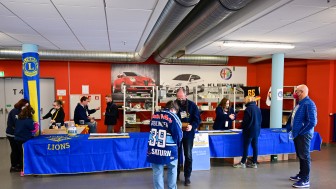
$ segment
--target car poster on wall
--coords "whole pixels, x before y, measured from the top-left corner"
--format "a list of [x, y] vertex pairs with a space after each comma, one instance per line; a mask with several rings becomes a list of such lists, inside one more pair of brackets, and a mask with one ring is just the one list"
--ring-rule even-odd
[[247, 81], [247, 67], [218, 66], [193, 66], [171, 65], [160, 65], [160, 85], [165, 94], [166, 97], [175, 97], [178, 88], [183, 87], [186, 89], [187, 94], [191, 94], [193, 91], [193, 87], [197, 88], [197, 93], [205, 93], [206, 87], [224, 86], [228, 85], [241, 86], [245, 86]]
[[[150, 86], [155, 86], [159, 85], [159, 65], [149, 64], [113, 64], [111, 67], [111, 74], [112, 86], [113, 100], [119, 101], [123, 99], [123, 86], [127, 86], [127, 91], [136, 93], [139, 92], [150, 92], [151, 89]], [[133, 86], [143, 86], [141, 87], [131, 87]]]

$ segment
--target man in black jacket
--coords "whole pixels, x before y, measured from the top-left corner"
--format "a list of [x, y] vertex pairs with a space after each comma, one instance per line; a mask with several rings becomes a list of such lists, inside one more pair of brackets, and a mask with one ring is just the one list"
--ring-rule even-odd
[[[190, 177], [191, 177], [192, 167], [192, 154], [193, 144], [195, 133], [201, 121], [200, 114], [197, 105], [193, 102], [187, 99], [187, 97], [186, 92], [184, 88], [180, 88], [177, 93], [177, 98], [176, 100], [180, 108], [178, 113], [177, 114], [180, 119], [182, 123], [183, 134], [182, 145], [179, 149], [179, 156], [182, 156], [182, 147], [183, 145], [184, 157], [185, 155], [184, 170], [184, 174], [185, 180], [184, 185], [187, 186], [191, 184]], [[178, 168], [177, 179], [179, 179], [180, 168], [181, 162], [178, 163]], [[179, 161], [183, 158], [179, 157]]]
[[111, 95], [106, 95], [105, 98], [107, 104], [106, 109], [105, 113], [104, 111], [105, 120], [104, 118], [104, 123], [107, 127], [107, 133], [113, 133], [113, 128], [115, 124], [116, 126], [118, 115], [118, 107], [117, 105], [113, 103]]
[[88, 97], [84, 96], [80, 99], [80, 103], [78, 103], [74, 111], [74, 121], [76, 124], [80, 124], [80, 120], [84, 120], [84, 124], [89, 126], [89, 133], [96, 133], [97, 127], [96, 128], [96, 123], [93, 118], [87, 115], [87, 111], [85, 107], [88, 103]]

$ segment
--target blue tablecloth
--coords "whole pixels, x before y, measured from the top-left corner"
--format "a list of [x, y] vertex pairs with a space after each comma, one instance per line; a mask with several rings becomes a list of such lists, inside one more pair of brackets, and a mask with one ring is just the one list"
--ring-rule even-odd
[[[24, 174], [28, 175], [33, 174], [39, 175], [56, 174], [71, 174], [95, 172], [149, 168], [150, 164], [146, 160], [148, 133], [130, 133], [130, 138], [96, 139], [88, 139], [88, 135], [78, 135], [74, 137], [69, 137], [65, 135], [59, 136], [40, 136], [28, 141], [24, 145]], [[294, 153], [295, 151], [294, 146], [292, 141], [288, 140], [288, 134], [286, 133], [272, 131], [271, 129], [262, 129], [259, 141], [259, 155], [271, 154]], [[241, 156], [242, 152], [242, 137], [240, 133], [233, 135], [213, 135], [209, 136], [210, 153], [212, 157], [232, 157]], [[320, 150], [320, 146], [322, 140], [319, 134], [315, 133], [312, 142], [312, 150]]]
[[[294, 145], [293, 140], [289, 139], [289, 134], [281, 129], [261, 129], [260, 136], [258, 142], [258, 151], [259, 155], [270, 155], [295, 153], [295, 149]], [[243, 152], [243, 138], [241, 133], [237, 134], [231, 135], [230, 134], [226, 135], [211, 135], [209, 138], [210, 156], [213, 158], [227, 158], [241, 156]], [[311, 151], [316, 150], [321, 150], [322, 139], [319, 134], [320, 133], [315, 132], [313, 138], [311, 142]], [[252, 149], [250, 145], [249, 155], [252, 155]]]
[[43, 174], [67, 174], [108, 171], [119, 170], [126, 170], [142, 168], [149, 168], [150, 164], [146, 160], [148, 133], [130, 133], [130, 138], [97, 139], [88, 139], [89, 135], [78, 135], [74, 137], [69, 137], [65, 135], [59, 136], [40, 136], [28, 141], [24, 145], [24, 174]]

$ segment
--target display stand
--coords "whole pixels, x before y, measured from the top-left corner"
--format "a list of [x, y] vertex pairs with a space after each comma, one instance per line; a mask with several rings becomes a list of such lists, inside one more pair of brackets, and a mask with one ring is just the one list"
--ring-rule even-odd
[[126, 86], [123, 86], [123, 118], [124, 116], [123, 123], [123, 127], [121, 131], [122, 132], [140, 132], [139, 124], [140, 125], [149, 125], [151, 117], [150, 116], [148, 120], [141, 120], [137, 117], [137, 113], [140, 112], [151, 112], [151, 116], [152, 115], [154, 114], [155, 100], [155, 91], [156, 87], [154, 86], [130, 86], [129, 88], [135, 89], [134, 88], [140, 89], [138, 90], [142, 92], [133, 92], [128, 91]]

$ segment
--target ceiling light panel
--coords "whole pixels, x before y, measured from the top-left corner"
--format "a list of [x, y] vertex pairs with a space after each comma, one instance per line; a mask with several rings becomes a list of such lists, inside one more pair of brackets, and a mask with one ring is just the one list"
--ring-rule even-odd
[[[120, 48], [111, 43], [111, 51], [120, 51], [122, 48], [128, 52], [135, 51], [143, 33], [146, 27], [146, 25], [150, 18], [152, 11], [148, 10], [142, 10], [111, 8], [107, 8], [107, 13], [108, 25], [111, 26], [109, 33], [111, 41], [117, 40], [122, 41], [137, 41], [136, 43], [132, 43], [128, 44], [127, 48], [124, 46]], [[136, 21], [136, 29], [132, 24]], [[121, 17], [124, 23], [120, 23], [120, 19]], [[121, 27], [118, 27], [118, 23], [119, 25]]]
[[109, 43], [107, 33], [107, 28], [105, 18], [104, 6], [103, 1], [86, 0], [84, 1], [65, 1], [54, 1], [56, 7], [77, 38], [76, 40], [79, 40], [86, 50], [89, 49], [94, 49], [94, 47], [91, 47], [90, 38], [94, 37], [98, 37], [102, 40], [96, 41], [101, 43], [101, 47], [104, 47], [103, 50], [109, 51]]
[[39, 3], [33, 2], [35, 3], [30, 3], [19, 1], [3, 1], [2, 3], [17, 15], [22, 18], [31, 18], [29, 17], [38, 18], [42, 17], [47, 18], [52, 18], [59, 17], [59, 16], [58, 12], [57, 12], [49, 1], [44, 1], [44, 3]]

